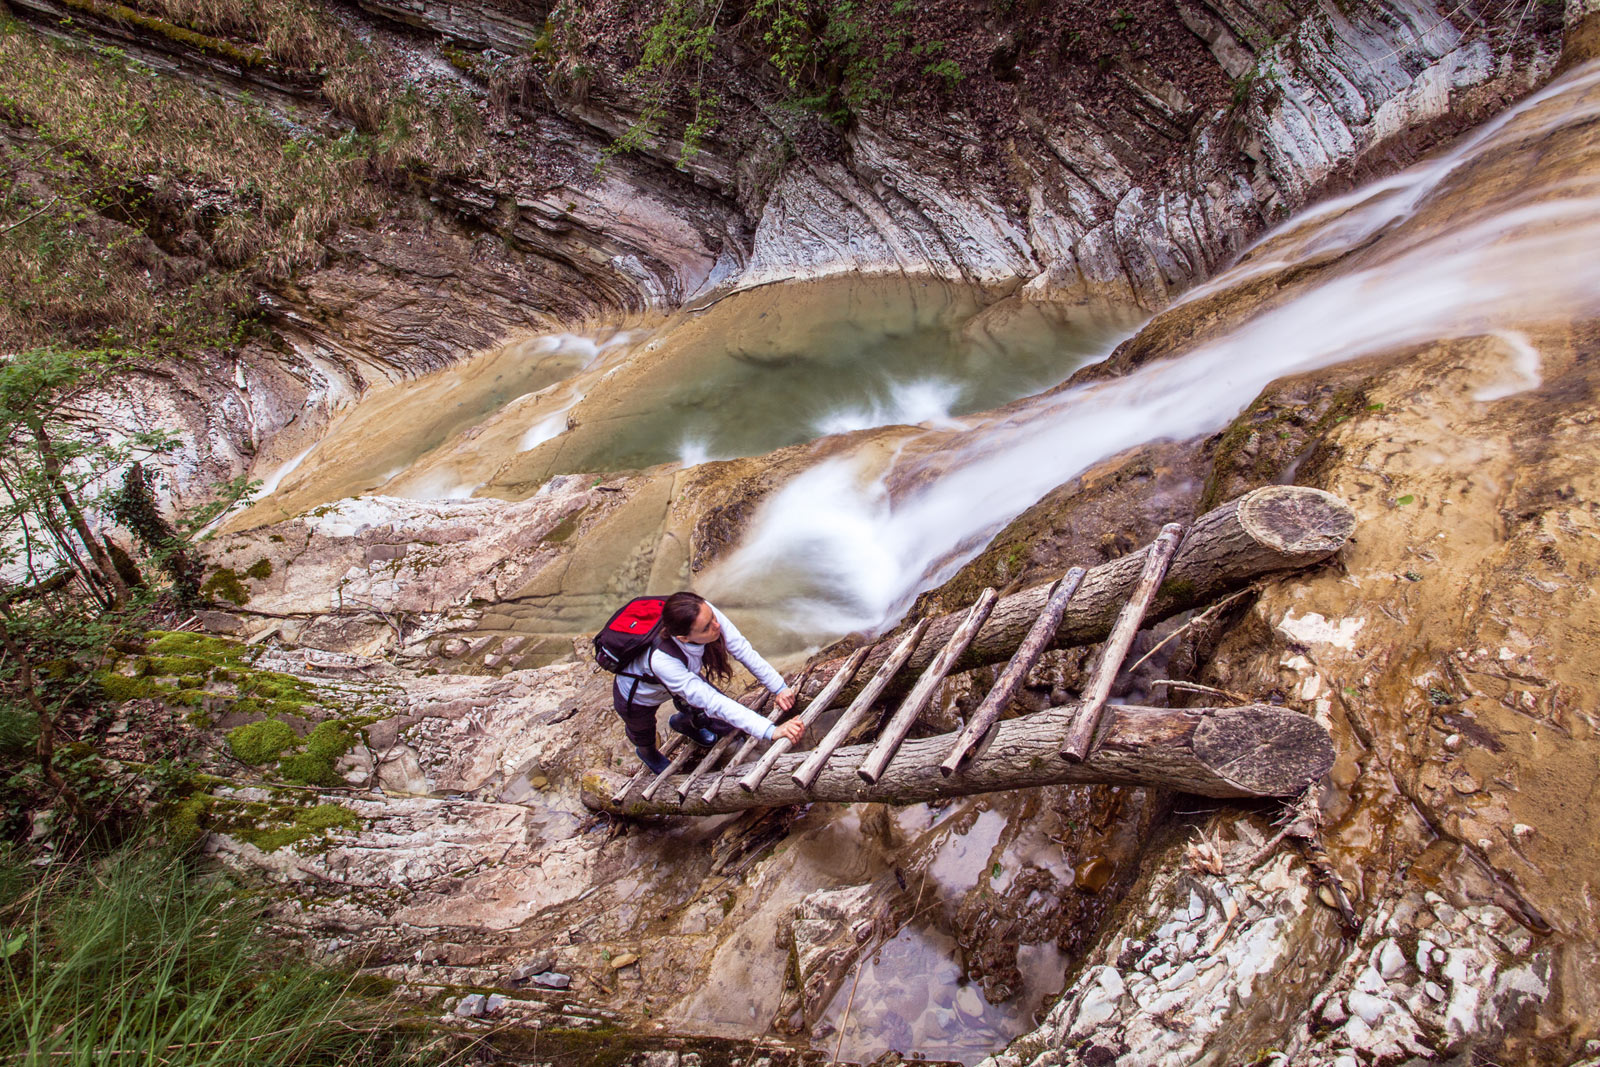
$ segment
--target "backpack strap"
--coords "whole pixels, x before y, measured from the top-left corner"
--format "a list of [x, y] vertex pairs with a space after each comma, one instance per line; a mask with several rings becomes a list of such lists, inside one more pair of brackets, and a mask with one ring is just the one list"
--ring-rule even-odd
[[617, 677], [633, 679], [626, 702], [627, 709], [631, 712], [638, 685], [645, 681], [660, 684], [660, 679], [648, 671], [649, 656], [658, 650], [665, 652], [683, 664], [686, 669], [689, 665], [687, 652], [659, 628], [641, 657], [645, 659], [646, 666], [643, 672], [638, 674], [622, 671], [617, 672]]

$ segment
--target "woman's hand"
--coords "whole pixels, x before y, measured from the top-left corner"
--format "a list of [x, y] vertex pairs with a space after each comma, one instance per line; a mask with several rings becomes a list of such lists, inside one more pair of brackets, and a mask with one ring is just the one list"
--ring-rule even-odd
[[792, 709], [796, 699], [797, 694], [792, 687], [787, 687], [779, 692], [776, 697], [776, 702], [779, 708], [786, 712]]
[[776, 727], [776, 736], [784, 738], [792, 744], [798, 743], [804, 735], [806, 725], [799, 719], [792, 719]]

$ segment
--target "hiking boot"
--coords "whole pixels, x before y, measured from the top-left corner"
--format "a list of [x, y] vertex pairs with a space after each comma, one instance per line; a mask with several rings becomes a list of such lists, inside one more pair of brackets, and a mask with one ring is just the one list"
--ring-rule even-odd
[[647, 768], [653, 773], [658, 775], [668, 769], [670, 762], [656, 747], [637, 746], [635, 751]]
[[672, 715], [668, 721], [669, 727], [687, 738], [699, 746], [709, 748], [716, 744], [718, 737], [713, 731], [696, 725], [689, 715], [680, 712]]

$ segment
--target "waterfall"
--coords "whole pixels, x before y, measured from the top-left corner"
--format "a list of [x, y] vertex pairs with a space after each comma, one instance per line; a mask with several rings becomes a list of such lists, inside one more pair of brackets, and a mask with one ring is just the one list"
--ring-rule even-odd
[[818, 639], [858, 630], [881, 631], [896, 622], [919, 592], [940, 584], [980, 551], [998, 530], [1052, 489], [1099, 461], [1146, 441], [1193, 437], [1219, 430], [1277, 378], [1438, 340], [1491, 335], [1500, 341], [1507, 359], [1504, 381], [1477, 394], [1484, 403], [1539, 384], [1539, 358], [1524, 330], [1600, 312], [1600, 63], [1575, 70], [1426, 163], [1315, 207], [1263, 237], [1233, 267], [1187, 296], [1184, 302], [1210, 297], [1290, 266], [1341, 257], [1340, 270], [1276, 305], [1268, 304], [1231, 331], [1125, 375], [1036, 397], [930, 449], [908, 444], [888, 466], [866, 470], [853, 458], [834, 459], [799, 475], [765, 501], [741, 546], [697, 583], [720, 603], [762, 611], [802, 638]]

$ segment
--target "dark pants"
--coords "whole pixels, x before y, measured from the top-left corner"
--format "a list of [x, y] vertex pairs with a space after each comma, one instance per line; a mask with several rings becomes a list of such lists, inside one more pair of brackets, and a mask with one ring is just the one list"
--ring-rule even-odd
[[[631, 743], [638, 747], [656, 748], [656, 717], [659, 704], [642, 704], [636, 701], [630, 704], [626, 695], [633, 684], [633, 679], [617, 678], [613, 685], [613, 708], [624, 723], [626, 735]], [[710, 721], [702, 711], [673, 696], [673, 705], [681, 712], [686, 713], [697, 727], [706, 728], [711, 726]]]

